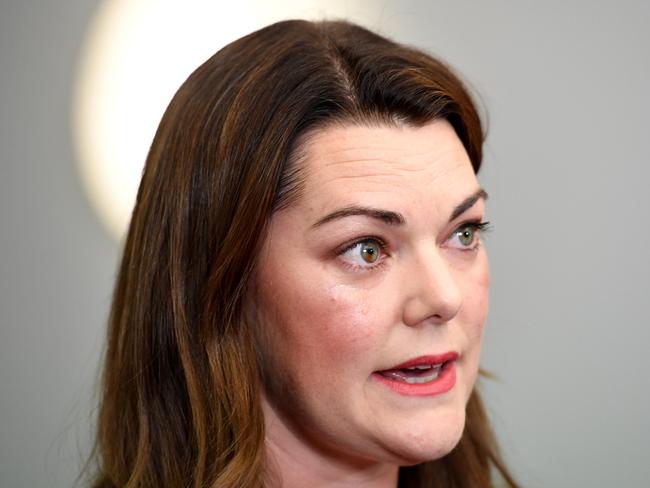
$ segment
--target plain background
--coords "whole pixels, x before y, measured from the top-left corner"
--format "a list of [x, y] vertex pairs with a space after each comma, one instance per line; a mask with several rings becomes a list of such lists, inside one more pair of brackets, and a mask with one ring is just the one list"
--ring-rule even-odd
[[[487, 237], [493, 273], [492, 300], [482, 364], [500, 379], [482, 382], [482, 388], [506, 457], [524, 487], [650, 487], [650, 396], [647, 347], [650, 342], [650, 206], [647, 189], [650, 176], [649, 118], [650, 110], [650, 3], [643, 1], [460, 2], [451, 1], [384, 1], [383, 33], [438, 54], [456, 67], [481, 95], [489, 114], [489, 135], [482, 181], [491, 195], [487, 209], [495, 231]], [[89, 451], [96, 379], [112, 285], [120, 250], [98, 222], [83, 193], [71, 147], [69, 115], [74, 68], [86, 25], [98, 4], [97, 0], [2, 0], [0, 12], [0, 487], [70, 487]]]

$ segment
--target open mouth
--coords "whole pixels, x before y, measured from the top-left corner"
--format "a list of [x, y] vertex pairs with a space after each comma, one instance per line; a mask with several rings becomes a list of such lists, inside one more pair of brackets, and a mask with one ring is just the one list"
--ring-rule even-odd
[[409, 396], [430, 396], [442, 394], [452, 389], [456, 382], [456, 371], [455, 364], [458, 357], [457, 353], [452, 352], [441, 355], [420, 357], [386, 370], [376, 371], [373, 376], [390, 389], [402, 395]]
[[405, 368], [380, 371], [379, 374], [391, 380], [404, 382], [410, 384], [423, 384], [435, 380], [439, 375], [446, 362], [433, 365], [421, 365]]

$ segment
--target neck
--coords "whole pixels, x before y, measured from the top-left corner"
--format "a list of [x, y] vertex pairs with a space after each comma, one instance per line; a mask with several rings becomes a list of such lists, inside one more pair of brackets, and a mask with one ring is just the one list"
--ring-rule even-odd
[[307, 486], [317, 488], [323, 487], [387, 488], [395, 488], [397, 484], [399, 467], [393, 464], [357, 461], [322, 447], [311, 444], [300, 435], [295, 433], [267, 402], [263, 400], [266, 434], [266, 448], [269, 476], [272, 481], [269, 486], [287, 488], [301, 488]]

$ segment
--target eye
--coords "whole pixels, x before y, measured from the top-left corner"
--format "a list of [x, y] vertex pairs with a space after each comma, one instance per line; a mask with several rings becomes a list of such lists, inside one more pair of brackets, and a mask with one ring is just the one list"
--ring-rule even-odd
[[470, 222], [462, 225], [453, 232], [449, 240], [452, 246], [464, 250], [474, 250], [478, 245], [481, 230], [486, 230], [490, 222]]
[[355, 242], [345, 248], [340, 254], [346, 263], [356, 268], [372, 268], [379, 264], [385, 255], [383, 242], [376, 238], [365, 238]]

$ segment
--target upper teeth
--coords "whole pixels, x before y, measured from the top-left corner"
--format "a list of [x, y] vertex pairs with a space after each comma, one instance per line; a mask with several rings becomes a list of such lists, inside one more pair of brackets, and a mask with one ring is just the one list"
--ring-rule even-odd
[[412, 370], [425, 370], [430, 369], [435, 367], [438, 368], [442, 366], [442, 364], [437, 364], [435, 365], [419, 365], [405, 368], [403, 369]]

